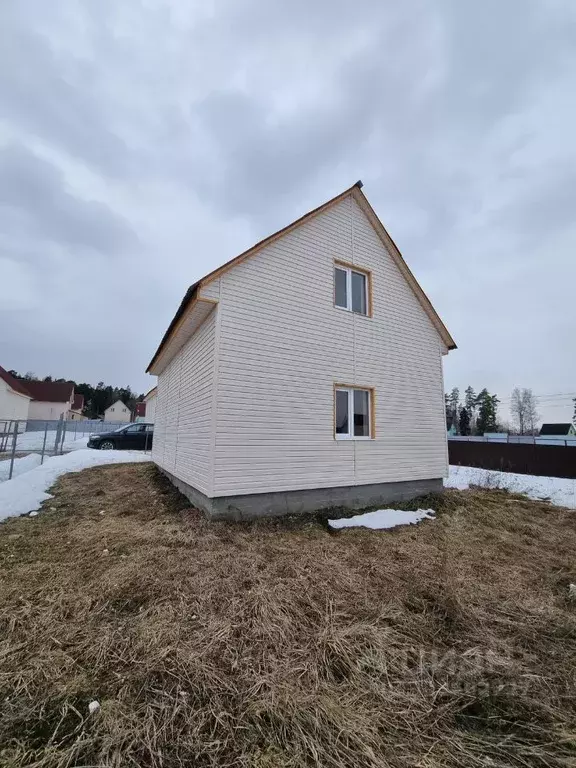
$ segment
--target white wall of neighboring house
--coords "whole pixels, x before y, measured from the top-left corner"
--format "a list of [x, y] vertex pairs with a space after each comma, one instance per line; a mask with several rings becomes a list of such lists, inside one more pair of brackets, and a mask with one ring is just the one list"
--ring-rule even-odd
[[33, 420], [58, 420], [62, 414], [65, 419], [71, 406], [71, 402], [56, 402], [38, 401], [32, 400], [30, 404], [28, 419]]
[[155, 417], [157, 397], [157, 389], [155, 389], [150, 395], [145, 397], [146, 407], [146, 413], [144, 419], [147, 423], [155, 423]]
[[[207, 284], [200, 295], [218, 302], [199, 328], [161, 371], [158, 366], [158, 388], [153, 458], [161, 467], [210, 497], [439, 478], [447, 476], [448, 464], [441, 355], [448, 351], [435, 326], [356, 200], [348, 197], [274, 241]], [[375, 420], [373, 440], [335, 440], [334, 435], [334, 384], [374, 388]], [[373, 317], [359, 315], [334, 307], [334, 264], [335, 258], [372, 272]]]
[[118, 400], [106, 409], [104, 413], [104, 420], [107, 421], [130, 422], [131, 418], [131, 413], [127, 406], [120, 400]]
[[4, 380], [0, 378], [0, 421], [17, 420], [25, 420], [28, 418], [30, 398], [13, 390], [9, 386]]

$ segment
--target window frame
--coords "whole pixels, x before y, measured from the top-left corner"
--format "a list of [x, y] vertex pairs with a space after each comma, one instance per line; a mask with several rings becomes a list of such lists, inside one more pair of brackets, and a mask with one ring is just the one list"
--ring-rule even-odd
[[[375, 391], [374, 387], [341, 383], [334, 383], [333, 390], [333, 436], [335, 440], [351, 441], [366, 441], [375, 439]], [[360, 436], [353, 435], [354, 415], [354, 391], [359, 391], [368, 392], [368, 435]], [[344, 434], [336, 432], [336, 403], [338, 391], [345, 391], [348, 395], [348, 433]]]
[[[372, 317], [372, 275], [371, 271], [350, 263], [338, 260], [334, 260], [333, 271], [333, 303], [335, 308], [340, 310], [349, 312], [361, 317]], [[365, 279], [365, 296], [366, 314], [352, 309], [352, 272], [362, 275]], [[346, 273], [346, 295], [347, 303], [345, 307], [336, 303], [336, 268]]]

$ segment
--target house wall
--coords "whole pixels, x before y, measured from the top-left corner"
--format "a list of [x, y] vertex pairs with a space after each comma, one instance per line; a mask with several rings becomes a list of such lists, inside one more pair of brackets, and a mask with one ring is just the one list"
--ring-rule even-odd
[[163, 469], [208, 496], [212, 496], [213, 448], [213, 424], [212, 420], [214, 391], [215, 336], [217, 312], [215, 307], [192, 337], [158, 376], [152, 460]]
[[120, 401], [113, 404], [106, 409], [104, 413], [104, 421], [130, 422], [131, 418], [130, 410]]
[[28, 419], [33, 420], [58, 420], [62, 414], [66, 418], [71, 406], [71, 402], [58, 402], [36, 401], [32, 400], [30, 403]]
[[0, 379], [0, 421], [15, 420], [26, 420], [28, 417], [30, 398], [15, 392], [6, 383], [3, 379]]
[[155, 423], [155, 414], [156, 410], [157, 394], [153, 395], [153, 396], [146, 400], [146, 413], [144, 419], [147, 423]]
[[[200, 294], [219, 299], [220, 322], [214, 421], [214, 482], [211, 496], [221, 496], [439, 478], [448, 474], [441, 357], [445, 348], [435, 328], [357, 203], [349, 197], [221, 275], [217, 287], [211, 284]], [[375, 439], [367, 441], [334, 440], [334, 383], [375, 387]], [[360, 316], [333, 307], [333, 271], [336, 258], [372, 271], [373, 317]], [[164, 467], [183, 480], [179, 472]]]

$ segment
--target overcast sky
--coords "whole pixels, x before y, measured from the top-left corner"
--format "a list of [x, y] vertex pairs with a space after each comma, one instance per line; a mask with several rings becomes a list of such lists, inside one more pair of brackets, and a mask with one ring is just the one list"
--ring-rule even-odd
[[[0, 6], [0, 365], [17, 370], [148, 389], [154, 381], [143, 372], [189, 283], [361, 178], [367, 195], [460, 347], [445, 360], [446, 387], [486, 386], [505, 400], [516, 383], [542, 395], [576, 392], [576, 3], [571, 0], [403, 0], [365, 0], [361, 4], [342, 0], [121, 0], [5, 0]], [[539, 410], [550, 420], [569, 420], [570, 398], [553, 397]]]

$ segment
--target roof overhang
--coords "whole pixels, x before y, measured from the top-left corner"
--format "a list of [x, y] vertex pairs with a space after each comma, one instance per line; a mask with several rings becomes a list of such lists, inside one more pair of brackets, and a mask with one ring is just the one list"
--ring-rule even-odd
[[146, 371], [154, 375], [159, 375], [215, 308], [218, 303], [216, 300], [198, 297], [196, 290], [191, 296], [189, 289], [177, 313], [165, 335]]

